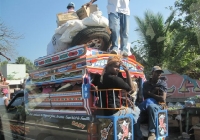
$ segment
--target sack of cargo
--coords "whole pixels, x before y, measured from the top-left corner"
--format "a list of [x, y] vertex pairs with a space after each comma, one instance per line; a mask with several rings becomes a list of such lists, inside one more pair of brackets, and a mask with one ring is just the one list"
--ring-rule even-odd
[[50, 55], [55, 53], [54, 47], [52, 43], [52, 42], [51, 40], [47, 46], [47, 55]]
[[90, 14], [89, 17], [87, 17], [82, 20], [84, 25], [89, 26], [94, 26], [107, 27], [109, 23], [107, 18], [106, 18], [102, 16], [102, 12], [101, 11], [97, 11], [95, 12]]
[[107, 18], [103, 16], [101, 16], [99, 20], [99, 25], [103, 27], [108, 27], [109, 26], [109, 22]]
[[59, 40], [61, 36], [60, 34], [54, 34], [50, 42], [47, 47], [47, 55], [49, 55], [59, 52], [66, 50], [68, 48], [69, 44], [65, 43], [64, 43]]
[[70, 20], [60, 26], [55, 30], [55, 34], [61, 34], [62, 35], [68, 28], [72, 28], [74, 25], [76, 21], [81, 21], [76, 19], [74, 20]]
[[52, 42], [55, 42], [53, 43], [54, 47], [55, 53], [63, 51], [67, 49], [69, 45], [70, 44], [64, 43], [60, 41], [61, 35], [57, 34], [55, 34], [52, 39]]
[[96, 15], [98, 17], [102, 17], [102, 11], [96, 11], [92, 13], [90, 13]]
[[71, 43], [72, 40], [75, 35], [82, 30], [86, 28], [85, 24], [84, 26], [81, 20], [74, 20], [73, 22], [73, 26], [68, 26], [68, 27], [62, 35], [60, 39], [61, 42], [67, 43]]

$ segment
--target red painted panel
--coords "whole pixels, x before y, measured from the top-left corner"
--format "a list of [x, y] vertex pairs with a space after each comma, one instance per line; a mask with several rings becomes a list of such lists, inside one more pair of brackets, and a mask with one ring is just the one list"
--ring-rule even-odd
[[68, 54], [69, 58], [71, 56], [77, 56], [78, 52], [76, 51], [72, 51], [74, 52], [69, 52]]
[[191, 97], [196, 95], [200, 95], [200, 81], [198, 80], [193, 79], [187, 76], [188, 75], [171, 74], [167, 74], [162, 76], [166, 78], [166, 80], [168, 87], [168, 94], [172, 94], [173, 95], [169, 98], [184, 98]]
[[60, 57], [56, 56], [52, 58], [52, 61], [56, 61], [60, 59], [58, 58]]

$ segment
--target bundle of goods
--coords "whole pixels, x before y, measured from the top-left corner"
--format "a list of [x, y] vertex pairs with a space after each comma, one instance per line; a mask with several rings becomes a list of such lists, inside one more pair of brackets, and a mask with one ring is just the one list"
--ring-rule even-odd
[[198, 95], [188, 98], [187, 99], [185, 102], [185, 107], [200, 107], [200, 95]]
[[[68, 13], [61, 13], [57, 14], [57, 27], [51, 41], [50, 42], [47, 46], [47, 53], [48, 55], [63, 51], [67, 49], [76, 45], [80, 45], [81, 41], [80, 43], [76, 41], [77, 44], [71, 43], [78, 33], [89, 27], [93, 27], [95, 32], [95, 28], [97, 28], [96, 32], [98, 32], [98, 28], [108, 28], [108, 19], [103, 16], [101, 11], [99, 11], [96, 5], [94, 5], [89, 8], [85, 9], [87, 8], [83, 7], [76, 12]], [[88, 38], [88, 36], [81, 36], [87, 40]], [[103, 38], [103, 37], [96, 35], [97, 37], [95, 38]], [[101, 51], [102, 46], [98, 46]], [[100, 45], [104, 45], [109, 43], [104, 43]], [[109, 45], [106, 45], [106, 49], [108, 46]], [[91, 40], [95, 40], [93, 39], [91, 38]]]
[[183, 106], [182, 104], [178, 102], [175, 104], [174, 104], [170, 102], [168, 104], [168, 108], [166, 109], [170, 110], [174, 110], [183, 109], [184, 108], [184, 104]]

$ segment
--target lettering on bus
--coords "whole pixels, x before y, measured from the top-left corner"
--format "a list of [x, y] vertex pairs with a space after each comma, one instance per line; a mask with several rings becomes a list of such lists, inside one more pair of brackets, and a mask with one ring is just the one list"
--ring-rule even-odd
[[65, 119], [70, 120], [77, 120], [90, 121], [91, 119], [91, 117], [87, 116], [80, 116], [76, 115], [78, 116], [74, 115], [60, 115], [50, 114], [36, 113], [29, 112], [29, 115], [32, 116], [40, 117], [51, 118]]
[[72, 66], [67, 66], [65, 67], [64, 67], [57, 69], [57, 73], [58, 72], [62, 73], [61, 72], [69, 71], [67, 70], [72, 69]]
[[43, 77], [47, 75], [49, 73], [46, 71], [44, 72], [42, 72], [34, 74], [34, 77]]
[[[94, 67], [103, 67], [107, 64], [107, 60], [103, 59], [101, 60], [99, 60], [91, 65]], [[133, 71], [137, 71], [136, 66], [124, 60], [122, 60], [124, 63], [129, 69], [129, 70]], [[120, 69], [123, 70], [122, 66]]]
[[87, 121], [92, 119], [88, 116], [70, 116], [68, 115], [64, 118], [67, 119], [80, 120], [87, 120]]
[[77, 127], [83, 129], [87, 126], [86, 125], [75, 121], [72, 121], [72, 125]]
[[92, 66], [97, 67], [103, 67], [107, 64], [107, 60], [106, 60], [102, 59], [104, 60], [99, 60], [96, 62], [92, 64]]

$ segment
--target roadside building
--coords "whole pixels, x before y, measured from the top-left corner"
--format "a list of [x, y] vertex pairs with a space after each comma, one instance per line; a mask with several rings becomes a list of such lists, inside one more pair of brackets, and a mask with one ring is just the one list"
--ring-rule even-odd
[[26, 72], [26, 65], [24, 64], [6, 64], [2, 66], [1, 65], [0, 70], [4, 78], [6, 78], [6, 80], [9, 84], [10, 91], [9, 91], [11, 99], [12, 97], [12, 93], [14, 93], [14, 92], [22, 89], [22, 85], [24, 81], [24, 77], [25, 79], [27, 75]]

